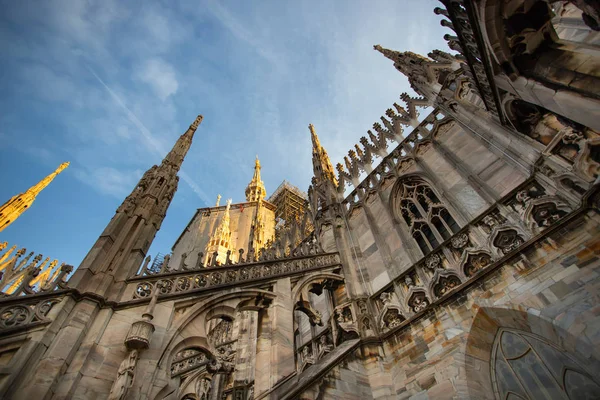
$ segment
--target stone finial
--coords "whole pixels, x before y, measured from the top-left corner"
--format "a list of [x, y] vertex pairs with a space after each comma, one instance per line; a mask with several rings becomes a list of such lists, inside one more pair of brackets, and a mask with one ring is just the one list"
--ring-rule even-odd
[[218, 193], [216, 202], [215, 207], [218, 207], [220, 203], [221, 197], [220, 193], [219, 195]]

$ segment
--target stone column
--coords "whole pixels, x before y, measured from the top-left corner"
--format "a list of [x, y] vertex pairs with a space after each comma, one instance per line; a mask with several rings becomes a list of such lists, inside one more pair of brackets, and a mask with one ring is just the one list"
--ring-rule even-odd
[[[255, 374], [255, 396], [266, 389], [272, 387], [278, 382], [295, 372], [293, 324], [293, 300], [291, 296], [292, 291], [290, 278], [280, 278], [274, 285], [274, 292], [276, 296], [269, 308], [261, 312], [261, 318], [259, 332], [259, 343], [257, 347]], [[271, 365], [266, 367], [267, 363]]]

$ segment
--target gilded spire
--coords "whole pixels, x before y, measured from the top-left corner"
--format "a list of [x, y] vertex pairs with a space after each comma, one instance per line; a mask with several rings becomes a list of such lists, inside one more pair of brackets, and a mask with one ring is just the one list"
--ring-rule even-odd
[[247, 201], [256, 201], [263, 200], [266, 196], [266, 190], [260, 174], [261, 167], [260, 162], [257, 154], [255, 162], [254, 174], [252, 180], [248, 185], [245, 192]]
[[59, 165], [59, 167], [52, 173], [33, 186], [25, 192], [13, 197], [3, 205], [0, 208], [0, 231], [1, 231], [13, 222], [25, 211], [29, 208], [36, 198], [38, 194], [52, 182], [56, 176], [69, 166], [70, 162], [66, 162]]
[[332, 164], [326, 151], [321, 145], [313, 125], [309, 123], [309, 131], [310, 129], [313, 148], [313, 169], [314, 175], [319, 181], [325, 179], [331, 181], [337, 186], [337, 181]]
[[[226, 207], [222, 218], [214, 233], [208, 243], [206, 249], [207, 259], [210, 260], [209, 264], [214, 265], [218, 265], [225, 264], [227, 260], [227, 252], [231, 250], [231, 241], [230, 218], [230, 208], [232, 200], [228, 199], [226, 203]], [[214, 256], [215, 252], [217, 256]]]

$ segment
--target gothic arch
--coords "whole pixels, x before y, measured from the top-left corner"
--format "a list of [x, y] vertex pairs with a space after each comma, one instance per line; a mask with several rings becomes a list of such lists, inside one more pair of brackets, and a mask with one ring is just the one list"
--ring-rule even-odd
[[511, 225], [503, 225], [501, 226], [494, 226], [488, 238], [488, 247], [496, 257], [501, 257], [525, 243], [530, 237], [528, 233], [519, 226]]
[[425, 288], [414, 286], [410, 288], [409, 292], [406, 297], [406, 305], [408, 309], [412, 312], [416, 314], [427, 308], [428, 305], [431, 304], [430, 299]]
[[[208, 313], [212, 308], [216, 308], [220, 313], [224, 308], [221, 306], [226, 305], [234, 309], [239, 310], [239, 306], [243, 306], [244, 302], [250, 299], [264, 298], [272, 300], [275, 296], [272, 292], [258, 289], [233, 289], [231, 291], [211, 297], [205, 301], [192, 306], [178, 322], [174, 324], [168, 332], [165, 339], [166, 345], [162, 355], [159, 360], [159, 365], [164, 364], [167, 357], [177, 345], [175, 341], [180, 334], [191, 322], [204, 313]], [[203, 336], [206, 336], [206, 331]]]
[[412, 173], [398, 177], [392, 189], [389, 202], [390, 211], [396, 221], [405, 228], [416, 243], [424, 255], [428, 254], [436, 248], [444, 241], [448, 239], [460, 229], [455, 217], [456, 213], [452, 206], [428, 179], [419, 174]]
[[459, 275], [455, 272], [451, 270], [437, 269], [434, 274], [428, 285], [429, 296], [434, 299], [442, 297], [457, 287], [462, 284], [462, 280]]
[[532, 199], [527, 206], [524, 213], [524, 220], [528, 227], [535, 232], [539, 232], [552, 224], [559, 219], [571, 212], [570, 207], [557, 197], [551, 196], [546, 196], [535, 199]]
[[475, 275], [486, 268], [493, 263], [493, 258], [489, 251], [482, 249], [468, 249], [463, 253], [459, 264], [459, 268], [460, 272], [465, 278], [469, 278]]
[[294, 302], [298, 301], [298, 298], [300, 294], [306, 286], [314, 282], [319, 280], [323, 281], [329, 279], [336, 281], [343, 282], [344, 278], [341, 275], [332, 273], [314, 273], [299, 281], [295, 286], [292, 292], [292, 298]]
[[385, 305], [379, 316], [378, 321], [378, 325], [379, 329], [383, 330], [387, 330], [392, 329], [399, 325], [406, 320], [403, 311], [399, 305], [393, 304], [385, 304]]
[[460, 393], [463, 397], [493, 399], [495, 387], [494, 376], [499, 372], [494, 369], [494, 358], [498, 340], [503, 332], [511, 332], [535, 338], [562, 351], [579, 365], [583, 372], [591, 376], [590, 371], [597, 371], [600, 366], [599, 352], [589, 340], [583, 335], [575, 336], [559, 327], [557, 321], [520, 310], [515, 308], [481, 307], [474, 318], [468, 335], [464, 353], [465, 370], [467, 385], [466, 393]]
[[[179, 386], [177, 380], [170, 377], [170, 367], [173, 357], [178, 351], [191, 346], [198, 346], [207, 349], [212, 348], [207, 338], [206, 326], [200, 325], [190, 325], [195, 319], [209, 314], [213, 317], [229, 314], [234, 310], [239, 311], [263, 307], [275, 297], [273, 293], [265, 290], [255, 289], [241, 289], [237, 288], [226, 292], [215, 295], [190, 307], [179, 320], [165, 334], [163, 351], [157, 363], [157, 367], [152, 378], [154, 382], [165, 382], [162, 388], [155, 388], [151, 394], [151, 398], [179, 400], [175, 397]], [[189, 332], [185, 333], [186, 327], [194, 327]]]

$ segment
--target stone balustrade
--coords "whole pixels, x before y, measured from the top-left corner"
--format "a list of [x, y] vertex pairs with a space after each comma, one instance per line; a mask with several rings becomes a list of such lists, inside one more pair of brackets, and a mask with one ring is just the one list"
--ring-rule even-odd
[[129, 283], [135, 283], [135, 288], [131, 297], [136, 299], [149, 298], [155, 290], [160, 290], [159, 295], [163, 295], [189, 292], [206, 289], [219, 288], [242, 283], [259, 281], [265, 279], [269, 279], [280, 276], [284, 276], [304, 271], [339, 265], [340, 261], [338, 253], [325, 253], [300, 257], [280, 259], [260, 262], [218, 267], [200, 268], [193, 270], [178, 271], [138, 276], [130, 279]]
[[571, 206], [558, 197], [548, 194], [541, 184], [533, 180], [523, 185], [504, 201], [500, 202], [459, 231], [370, 297], [377, 310], [377, 329], [383, 333], [408, 324], [413, 319], [427, 310], [435, 303], [464, 288], [494, 267], [499, 265], [511, 258], [517, 257], [516, 262], [526, 267], [527, 259], [518, 253], [530, 242], [536, 240], [542, 232], [572, 212]]

